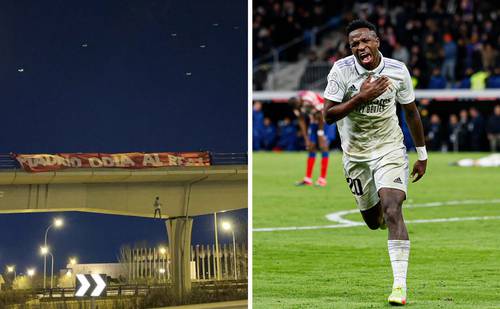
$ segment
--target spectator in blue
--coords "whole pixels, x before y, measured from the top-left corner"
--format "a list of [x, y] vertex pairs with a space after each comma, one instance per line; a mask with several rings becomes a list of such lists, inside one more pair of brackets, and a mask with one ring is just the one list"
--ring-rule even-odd
[[466, 69], [464, 78], [459, 82], [458, 81], [457, 88], [460, 89], [470, 89], [471, 87], [471, 77], [474, 72], [472, 68], [470, 68], [470, 67]]
[[500, 65], [499, 67], [495, 67], [492, 74], [488, 77], [487, 82], [487, 88], [500, 88]]
[[471, 143], [471, 147], [473, 151], [480, 151], [484, 137], [485, 129], [485, 121], [481, 115], [475, 107], [472, 107], [468, 110], [471, 117], [470, 121], [468, 125], [468, 129], [470, 133]]
[[260, 150], [262, 141], [262, 133], [264, 122], [264, 116], [262, 110], [262, 103], [259, 101], [255, 101], [253, 104], [253, 113], [252, 117], [253, 127], [253, 150], [255, 151]]
[[275, 126], [270, 119], [270, 118], [265, 117], [267, 118], [264, 118], [264, 123], [262, 133], [261, 143], [262, 147], [266, 150], [272, 150], [274, 147], [276, 143], [277, 134], [277, 130]]
[[443, 52], [444, 59], [442, 67], [442, 71], [444, 78], [451, 82], [455, 82], [455, 70], [457, 58], [457, 45], [450, 34], [446, 33], [443, 38], [444, 41]]
[[463, 109], [464, 110], [461, 110], [459, 114], [460, 117], [458, 133], [457, 139], [458, 137], [458, 150], [460, 151], [469, 150], [470, 139], [468, 127], [469, 120], [468, 118], [468, 114], [467, 110]]
[[337, 136], [337, 128], [336, 123], [334, 123], [332, 124], [327, 126], [326, 134], [330, 143], [330, 144], [334, 141], [336, 140]]
[[429, 149], [434, 151], [438, 151], [440, 150], [442, 145], [441, 132], [441, 121], [438, 115], [436, 114], [432, 114], [430, 120], [430, 126], [426, 136], [427, 144], [429, 145]]
[[500, 105], [496, 105], [494, 108], [494, 112], [492, 116], [488, 119], [487, 128], [487, 135], [490, 145], [491, 151], [493, 152], [500, 151]]
[[457, 152], [459, 148], [458, 141], [459, 133], [461, 128], [457, 115], [453, 114], [449, 115], [448, 132], [449, 136], [448, 141], [448, 149], [453, 149], [453, 151]]
[[406, 120], [405, 114], [403, 109], [401, 109], [400, 116], [401, 114], [400, 120], [401, 118], [401, 124], [403, 135], [405, 147], [406, 147], [408, 151], [411, 151], [415, 149], [415, 147], [413, 143], [413, 138], [412, 140], [411, 134], [407, 125]]
[[289, 151], [297, 150], [296, 143], [297, 145], [297, 128], [291, 121], [290, 117], [286, 117], [278, 123], [279, 131], [279, 136], [277, 144], [278, 148]]
[[446, 80], [442, 75], [440, 69], [437, 67], [435, 67], [432, 71], [432, 75], [429, 81], [428, 89], [442, 89], [446, 88], [447, 81]]

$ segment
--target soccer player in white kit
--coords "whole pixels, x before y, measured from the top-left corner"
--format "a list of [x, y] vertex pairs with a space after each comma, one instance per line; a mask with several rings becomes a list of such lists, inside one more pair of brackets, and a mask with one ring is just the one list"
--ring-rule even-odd
[[388, 227], [388, 249], [394, 276], [393, 290], [387, 301], [393, 305], [406, 305], [406, 277], [410, 247], [410, 242], [402, 214], [402, 204], [406, 197], [409, 174], [408, 160], [396, 111], [396, 104], [400, 104], [404, 111], [406, 120], [418, 152], [418, 158], [413, 167], [411, 175], [414, 182], [418, 181], [426, 172], [427, 158], [422, 124], [416, 105], [410, 74], [403, 63], [383, 56], [379, 51], [379, 39], [374, 25], [364, 20], [355, 20], [348, 25], [347, 30], [349, 44], [352, 55], [336, 61], [328, 76], [328, 83], [324, 93], [325, 102], [323, 115], [328, 125], [337, 121], [343, 152], [343, 161], [345, 176], [364, 220], [370, 229], [384, 228]]

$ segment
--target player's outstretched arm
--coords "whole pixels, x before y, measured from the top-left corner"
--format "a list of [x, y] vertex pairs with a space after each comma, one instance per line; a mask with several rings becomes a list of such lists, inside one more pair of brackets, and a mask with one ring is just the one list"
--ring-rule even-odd
[[410, 177], [414, 177], [412, 182], [416, 182], [424, 175], [426, 171], [427, 161], [427, 155], [425, 149], [425, 142], [423, 126], [421, 120], [418, 109], [417, 108], [415, 102], [407, 104], [402, 104], [405, 114], [406, 121], [410, 130], [414, 143], [417, 148], [419, 158], [415, 163]]
[[361, 86], [360, 92], [349, 100], [343, 103], [331, 101], [326, 98], [323, 111], [323, 118], [327, 124], [331, 124], [345, 117], [353, 110], [363, 104], [371, 101], [385, 92], [390, 85], [389, 79], [385, 76], [380, 77], [374, 81], [371, 81], [371, 76], [368, 76]]

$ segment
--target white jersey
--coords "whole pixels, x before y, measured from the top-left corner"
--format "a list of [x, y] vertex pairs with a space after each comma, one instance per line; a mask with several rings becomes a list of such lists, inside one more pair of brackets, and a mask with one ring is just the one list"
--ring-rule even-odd
[[396, 103], [408, 104], [414, 101], [415, 97], [410, 75], [404, 63], [388, 58], [384, 58], [381, 54], [381, 61], [378, 67], [371, 71], [364, 68], [358, 63], [355, 57], [352, 55], [335, 62], [328, 76], [328, 83], [324, 93], [324, 98], [337, 102], [345, 102], [357, 94], [364, 80], [371, 74], [375, 79], [386, 75], [391, 81], [391, 87], [380, 96], [372, 101], [362, 105], [337, 122], [342, 148], [345, 156], [352, 161], [366, 161], [376, 159], [394, 150], [404, 148], [403, 137], [396, 112]]

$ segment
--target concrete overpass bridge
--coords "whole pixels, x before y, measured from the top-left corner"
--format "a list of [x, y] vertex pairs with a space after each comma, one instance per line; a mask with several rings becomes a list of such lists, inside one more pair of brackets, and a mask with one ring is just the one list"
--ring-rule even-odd
[[119, 169], [115, 168], [81, 169], [69, 169], [37, 173], [29, 173], [17, 167], [16, 162], [4, 155], [0, 159], [0, 213], [12, 213], [76, 211], [121, 215], [147, 217], [153, 218], [154, 212], [153, 202], [158, 195], [162, 204], [161, 211], [166, 224], [173, 265], [173, 279], [181, 296], [190, 290], [189, 250], [191, 242], [192, 216], [201, 215], [236, 209], [247, 208], [247, 173], [246, 156], [222, 156], [220, 163], [215, 159], [215, 165], [200, 167], [170, 167], [143, 169]]

